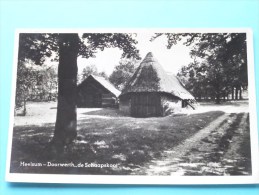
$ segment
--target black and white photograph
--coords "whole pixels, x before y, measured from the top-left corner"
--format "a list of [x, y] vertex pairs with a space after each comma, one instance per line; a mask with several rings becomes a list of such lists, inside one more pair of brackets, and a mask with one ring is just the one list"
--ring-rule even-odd
[[84, 30], [23, 30], [17, 31], [13, 79], [13, 90], [9, 139], [9, 157], [7, 161], [7, 180], [18, 182], [91, 183], [167, 184], [201, 184], [232, 183], [259, 183], [258, 156], [258, 134], [256, 116], [252, 32], [246, 29], [187, 29], [183, 30], [165, 29], [116, 29], [86, 29]]

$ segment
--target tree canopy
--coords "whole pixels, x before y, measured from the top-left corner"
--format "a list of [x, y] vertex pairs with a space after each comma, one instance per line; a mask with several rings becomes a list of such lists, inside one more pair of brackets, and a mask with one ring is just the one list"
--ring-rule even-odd
[[[242, 98], [241, 92], [241, 88], [246, 88], [248, 83], [247, 72], [246, 33], [180, 33], [176, 34], [170, 33], [158, 33], [150, 40], [152, 41], [161, 36], [167, 36], [167, 48], [172, 50], [174, 45], [183, 40], [184, 45], [193, 47], [192, 48], [190, 55], [194, 58], [194, 62], [185, 67], [182, 68], [178, 75], [192, 92], [197, 97], [205, 97], [216, 98], [216, 102], [219, 103], [220, 99], [227, 97], [231, 93], [233, 98]], [[235, 95], [233, 94], [235, 90]]]
[[107, 74], [103, 71], [99, 72], [97, 68], [94, 64], [90, 64], [92, 65], [87, 66], [84, 68], [83, 69], [80, 75], [78, 75], [78, 83], [80, 83], [84, 81], [88, 76], [93, 75], [104, 77], [107, 81], [108, 79], [108, 78]]
[[[81, 37], [78, 36], [77, 44], [79, 45], [79, 49], [76, 55], [86, 58], [95, 57], [95, 55], [98, 51], [102, 51], [107, 48], [117, 47], [123, 51], [122, 58], [128, 58], [132, 57], [138, 59], [139, 59], [139, 52], [136, 47], [137, 42], [130, 33], [85, 33]], [[25, 61], [26, 59], [30, 59], [38, 65], [42, 65], [47, 57], [51, 57], [52, 55], [56, 55], [55, 61], [58, 61], [59, 55], [59, 45], [62, 40], [62, 35], [68, 35], [68, 33], [20, 33], [19, 40], [19, 52], [18, 57], [19, 61]]]
[[139, 59], [139, 52], [136, 47], [137, 41], [133, 38], [133, 34], [125, 33], [85, 33], [79, 36], [77, 33], [21, 33], [19, 39], [18, 67], [27, 60], [30, 60], [38, 65], [42, 65], [48, 57], [51, 57], [59, 63], [58, 68], [58, 97], [57, 114], [54, 135], [51, 146], [52, 151], [55, 153], [59, 153], [63, 151], [65, 145], [69, 144], [75, 139], [77, 134], [76, 130], [77, 126], [76, 111], [76, 99], [77, 75], [78, 71], [77, 64], [77, 57], [80, 56], [87, 58], [94, 57], [97, 52], [102, 51], [106, 48], [116, 47], [123, 51], [122, 56], [124, 58], [134, 58]]
[[110, 76], [109, 79], [110, 82], [114, 84], [118, 89], [122, 90], [125, 86], [126, 84], [133, 75], [137, 67], [136, 65], [140, 63], [137, 60], [133, 59], [124, 59], [119, 62], [119, 65], [115, 66], [114, 70]]

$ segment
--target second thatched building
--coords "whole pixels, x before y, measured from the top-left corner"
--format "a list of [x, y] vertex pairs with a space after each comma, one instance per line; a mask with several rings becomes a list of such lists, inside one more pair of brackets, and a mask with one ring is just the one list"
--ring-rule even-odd
[[137, 69], [132, 77], [126, 85], [124, 89], [119, 97], [119, 106], [120, 110], [134, 117], [150, 117], [165, 116], [169, 114], [178, 112], [182, 109], [186, 107], [190, 107], [194, 109], [194, 106], [191, 104], [195, 102], [194, 97], [187, 91], [179, 80], [176, 76], [167, 74], [162, 67], [154, 57], [150, 51], [146, 56]]
[[78, 85], [77, 90], [78, 91], [77, 104], [78, 107], [92, 107], [96, 108], [107, 107], [117, 107], [118, 105], [118, 96], [119, 96], [121, 92], [114, 87], [111, 83], [104, 78], [99, 76], [91, 75], [90, 75], [80, 84]]

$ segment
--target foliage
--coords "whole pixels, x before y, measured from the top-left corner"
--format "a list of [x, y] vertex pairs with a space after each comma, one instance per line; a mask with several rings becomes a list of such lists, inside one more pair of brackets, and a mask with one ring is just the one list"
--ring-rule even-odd
[[[129, 33], [84, 33], [78, 40], [79, 49], [78, 52], [78, 56], [81, 56], [85, 58], [95, 57], [95, 52], [102, 51], [107, 48], [117, 47], [123, 51], [122, 56], [124, 58], [131, 58], [140, 59], [139, 55], [139, 51], [136, 47], [137, 41], [133, 38], [133, 34]], [[20, 61], [25, 61], [29, 59], [33, 62], [38, 65], [42, 65], [48, 57], [54, 56], [54, 61], [59, 61], [59, 44], [62, 44], [61, 34], [55, 33], [20, 33], [19, 40], [19, 52], [18, 57]]]
[[161, 36], [166, 36], [168, 41], [167, 48], [170, 49], [181, 40], [183, 40], [183, 44], [187, 46], [192, 46], [191, 56], [194, 58], [194, 62], [185, 67], [184, 66], [178, 74], [183, 80], [183, 81], [196, 97], [201, 96], [216, 98], [216, 102], [219, 104], [220, 98], [224, 97], [233, 91], [234, 87], [236, 91], [241, 91], [241, 87], [246, 89], [247, 85], [247, 65], [246, 42], [246, 33], [181, 33], [177, 34], [167, 33], [164, 34], [158, 33], [151, 39], [152, 41]]
[[179, 71], [177, 75], [185, 86], [187, 90], [189, 90], [195, 97], [199, 97], [199, 96], [204, 94], [209, 87], [210, 86], [206, 86], [208, 82], [205, 72], [206, 70], [205, 71], [206, 66], [203, 64], [204, 65], [200, 67], [198, 62], [197, 61], [193, 61], [195, 62], [191, 63], [187, 66], [182, 67], [180, 71]]
[[[45, 61], [47, 57], [48, 58], [52, 56], [56, 52], [58, 52], [58, 34], [37, 33], [20, 33], [19, 40], [19, 48], [18, 59], [21, 61], [31, 60], [34, 63], [38, 65], [42, 65]], [[55, 58], [53, 59], [57, 60], [59, 59]]]
[[16, 94], [15, 109], [19, 109], [23, 107], [24, 111], [23, 115], [27, 114], [26, 113], [26, 102], [29, 101], [49, 101], [55, 99], [55, 98], [57, 94], [57, 74], [56, 70], [52, 67], [47, 67], [43, 65], [41, 68], [38, 68], [28, 60], [24, 62], [23, 61], [19, 61], [17, 69], [17, 75]]
[[109, 80], [109, 78], [107, 74], [103, 71], [102, 71], [98, 73], [98, 76], [100, 76], [106, 79], [107, 80]]
[[[41, 82], [42, 88], [42, 92], [44, 100], [49, 100], [47, 101], [55, 100], [57, 96], [57, 89], [58, 85], [57, 74], [57, 70], [53, 67], [45, 67], [47, 68], [42, 71], [42, 84]], [[44, 96], [45, 94], [45, 98]]]
[[125, 87], [126, 83], [127, 83], [134, 73], [136, 69], [138, 62], [137, 60], [133, 59], [124, 59], [119, 62], [119, 65], [115, 66], [115, 67], [112, 73], [109, 78], [109, 81], [114, 84], [117, 88], [121, 90]]
[[99, 50], [103, 51], [106, 48], [110, 48], [115, 47], [120, 49], [123, 51], [122, 56], [122, 58], [131, 58], [140, 59], [139, 55], [139, 51], [136, 47], [137, 41], [133, 38], [133, 34], [129, 33], [84, 33], [82, 37], [84, 41], [85, 44], [81, 45], [81, 49], [79, 53], [79, 55], [81, 55], [86, 58], [95, 56], [94, 54]]
[[87, 67], [83, 68], [81, 75], [78, 75], [78, 83], [80, 83], [85, 80], [88, 76], [93, 75], [99, 76], [103, 77], [108, 80], [108, 77], [106, 73], [102, 71], [103, 72], [98, 72], [97, 67], [94, 65], [88, 65], [90, 66], [85, 66]]
[[[33, 85], [31, 90], [30, 91], [30, 95], [29, 100], [38, 101], [48, 101], [55, 100], [57, 96], [57, 71], [54, 67], [50, 67], [43, 65], [40, 70], [35, 70], [37, 82]], [[34, 67], [35, 69], [35, 64]]]
[[29, 95], [29, 90], [34, 84], [36, 82], [35, 77], [35, 73], [28, 68], [26, 67], [25, 62], [19, 60], [17, 70], [16, 89], [15, 109], [18, 109], [23, 107], [23, 115], [27, 114], [26, 113], [26, 105], [27, 99]]
[[[84, 33], [78, 40], [79, 49], [78, 51], [78, 55], [87, 58], [94, 57], [97, 52], [101, 50], [102, 51], [106, 48], [117, 47], [123, 50], [122, 56], [123, 58], [140, 59], [138, 51], [134, 45], [138, 42], [133, 38], [133, 34], [121, 33]], [[24, 62], [27, 60], [31, 60], [34, 64], [39, 65], [43, 65], [46, 60], [51, 57], [56, 61], [59, 61], [59, 45], [61, 41], [62, 43], [61, 36], [63, 34], [51, 33], [21, 33], [19, 40], [19, 61]], [[109, 77], [103, 72], [98, 72], [96, 67], [93, 65], [85, 68], [82, 74], [78, 78], [79, 81], [81, 81], [91, 74], [95, 74], [107, 78]]]
[[78, 69], [77, 64], [77, 57], [80, 56], [87, 58], [94, 57], [96, 52], [104, 50], [106, 48], [116, 47], [123, 50], [122, 57], [131, 58], [129, 57], [139, 58], [139, 52], [135, 46], [137, 42], [134, 38], [133, 34], [121, 33], [84, 33], [81, 37], [76, 33], [32, 33], [21, 33], [19, 41], [19, 52], [18, 57], [19, 61], [23, 62], [28, 59], [29, 59], [37, 65], [42, 65], [48, 57], [55, 56], [54, 59], [59, 62], [58, 69], [58, 98], [57, 113], [55, 129], [53, 138], [49, 148], [53, 154], [63, 153], [64, 146], [72, 142], [76, 137], [77, 118], [76, 105], [76, 100], [77, 92], [76, 88], [77, 74]]

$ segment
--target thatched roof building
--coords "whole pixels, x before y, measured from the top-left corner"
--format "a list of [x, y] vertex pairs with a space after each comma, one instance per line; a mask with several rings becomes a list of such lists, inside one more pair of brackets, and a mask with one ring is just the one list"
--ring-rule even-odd
[[173, 75], [168, 75], [163, 68], [158, 62], [155, 58], [151, 52], [146, 55], [146, 56], [132, 77], [126, 85], [120, 96], [120, 110], [124, 111], [132, 116], [139, 117], [160, 116], [164, 116], [177, 110], [188, 105], [190, 101], [194, 101], [194, 97], [187, 91], [177, 77]]
[[99, 76], [91, 75], [90, 74], [83, 82], [79, 84], [77, 88], [78, 94], [77, 103], [78, 107], [114, 107], [118, 106], [118, 96], [122, 93], [114, 87], [111, 83], [104, 78]]

